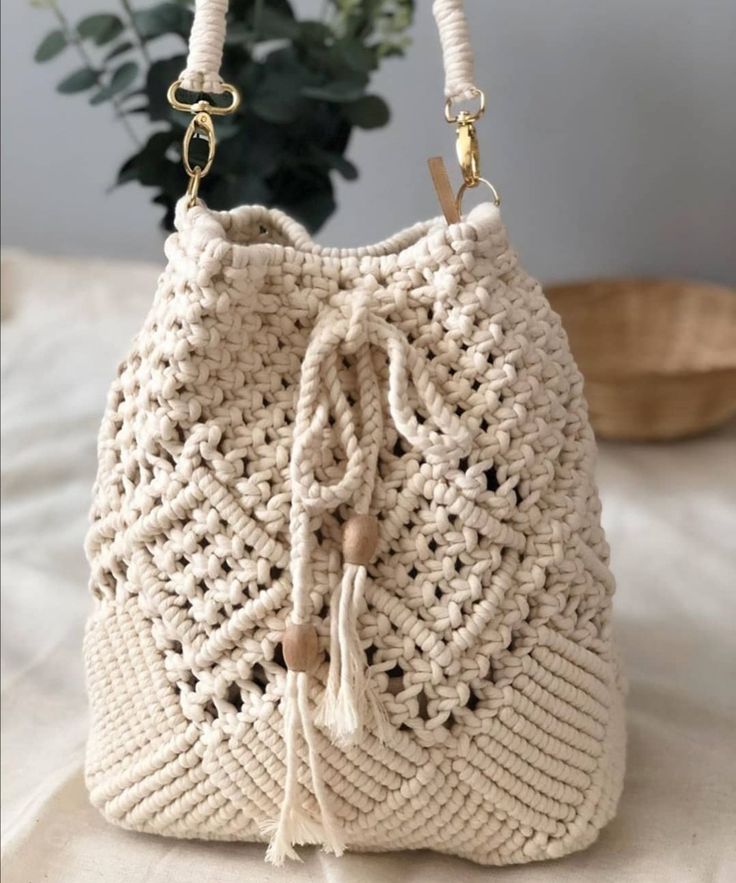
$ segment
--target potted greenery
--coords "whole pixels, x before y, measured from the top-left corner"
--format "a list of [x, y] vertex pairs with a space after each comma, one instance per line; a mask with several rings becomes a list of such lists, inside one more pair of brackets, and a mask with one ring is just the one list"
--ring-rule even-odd
[[[373, 129], [387, 124], [390, 112], [383, 98], [369, 92], [370, 78], [385, 58], [403, 54], [414, 9], [414, 0], [325, 0], [318, 19], [298, 19], [289, 0], [231, 0], [223, 67], [224, 76], [239, 87], [244, 99], [237, 114], [217, 119], [218, 160], [207, 180], [206, 199], [212, 208], [226, 208], [239, 203], [261, 203], [282, 208], [316, 231], [336, 208], [331, 177], [334, 171], [352, 180], [359, 172], [345, 155], [353, 127]], [[76, 56], [77, 66], [65, 74], [57, 88], [63, 94], [85, 93], [92, 105], [110, 105], [137, 148], [118, 171], [117, 184], [135, 181], [156, 191], [152, 201], [164, 207], [163, 225], [172, 228], [174, 205], [186, 186], [179, 159], [188, 116], [169, 107], [165, 90], [185, 66], [186, 43], [192, 19], [192, 0], [170, 0], [136, 9], [129, 0], [121, 0], [117, 9], [89, 15], [76, 23], [69, 22], [57, 0], [33, 0], [56, 16], [56, 26], [37, 47], [35, 60], [46, 62], [66, 54]], [[145, 120], [145, 126], [130, 124], [133, 118]], [[147, 135], [142, 142], [137, 133], [142, 127]]]

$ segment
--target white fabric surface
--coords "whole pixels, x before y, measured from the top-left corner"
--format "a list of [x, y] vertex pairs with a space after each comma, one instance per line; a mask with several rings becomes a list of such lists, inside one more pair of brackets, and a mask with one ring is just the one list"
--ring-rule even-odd
[[602, 444], [598, 476], [617, 579], [617, 629], [630, 683], [628, 702], [629, 754], [626, 784], [618, 816], [591, 849], [556, 862], [496, 870], [429, 853], [346, 856], [339, 860], [305, 848], [305, 863], [277, 870], [263, 863], [263, 845], [180, 842], [120, 831], [106, 824], [88, 804], [81, 774], [86, 717], [80, 644], [88, 601], [82, 544], [95, 465], [95, 437], [108, 382], [153, 296], [158, 267], [43, 258], [11, 253], [2, 262], [3, 709], [2, 818], [4, 883], [62, 883], [288, 881], [465, 883], [490, 879], [643, 883], [736, 880], [736, 425], [699, 440], [659, 446]]

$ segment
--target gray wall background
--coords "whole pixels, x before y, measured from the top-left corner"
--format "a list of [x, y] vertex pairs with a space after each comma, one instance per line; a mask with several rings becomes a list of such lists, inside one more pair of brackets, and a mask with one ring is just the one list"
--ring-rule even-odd
[[[489, 110], [479, 128], [484, 171], [502, 191], [506, 224], [530, 271], [546, 280], [617, 274], [657, 274], [736, 282], [736, 2], [726, 0], [466, 0], [477, 57], [477, 82], [488, 91]], [[58, 96], [54, 84], [74, 65], [70, 57], [38, 66], [31, 58], [36, 45], [52, 24], [50, 14], [22, 0], [5, 1], [2, 10], [2, 228], [4, 244], [41, 252], [161, 259], [162, 236], [157, 227], [159, 209], [148, 204], [151, 193], [133, 184], [109, 193], [115, 170], [131, 149], [108, 108], [90, 108], [85, 97]], [[355, 135], [349, 154], [362, 173], [357, 182], [337, 184], [339, 210], [317, 237], [324, 244], [347, 245], [372, 242], [438, 210], [425, 165], [426, 156], [443, 152], [454, 175], [453, 134], [442, 118], [442, 73], [429, 0], [419, 0], [412, 48], [406, 59], [388, 62], [375, 81], [375, 89], [389, 100], [394, 113], [390, 128]], [[60, 0], [70, 19], [115, 6], [114, 0]], [[296, 0], [297, 10], [314, 11], [316, 0]]]

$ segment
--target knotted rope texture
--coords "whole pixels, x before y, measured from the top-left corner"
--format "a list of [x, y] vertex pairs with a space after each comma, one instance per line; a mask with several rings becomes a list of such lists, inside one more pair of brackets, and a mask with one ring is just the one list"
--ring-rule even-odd
[[[378, 244], [348, 250], [322, 249], [295, 222], [276, 210], [248, 206], [224, 214], [182, 201], [154, 303], [112, 384], [100, 433], [98, 474], [87, 544], [94, 601], [85, 636], [85, 660], [92, 713], [85, 772], [92, 802], [111, 823], [157, 836], [255, 842], [271, 820], [272, 858], [286, 858], [299, 840], [362, 850], [435, 849], [493, 866], [561, 856], [589, 844], [614, 813], [624, 771], [621, 680], [610, 629], [613, 585], [593, 474], [594, 446], [577, 371], [560, 324], [536, 282], [521, 267], [494, 205], [478, 206], [463, 223], [425, 222]], [[297, 608], [307, 654], [287, 646]], [[299, 512], [308, 519], [299, 557], [290, 527]], [[291, 551], [302, 570], [302, 600], [292, 598]], [[375, 714], [356, 684], [356, 672], [381, 700]], [[299, 427], [331, 426], [309, 442], [294, 430], [300, 403]], [[315, 640], [333, 659], [310, 669]], [[376, 738], [382, 710], [390, 723], [390, 737]], [[344, 520], [344, 556], [334, 530]], [[366, 545], [355, 549], [351, 524]], [[375, 480], [373, 446], [381, 439]]]
[[[430, 464], [466, 455], [473, 439], [452, 408], [446, 403], [431, 378], [429, 363], [401, 332], [369, 308], [371, 291], [352, 292], [339, 308], [325, 307], [311, 336], [303, 362], [297, 405], [290, 473], [292, 501], [290, 526], [291, 538], [292, 611], [287, 636], [296, 647], [285, 653], [288, 670], [282, 710], [286, 748], [286, 782], [280, 817], [268, 830], [272, 835], [266, 858], [278, 866], [286, 857], [295, 858], [294, 843], [319, 843], [339, 856], [344, 848], [326, 798], [309, 700], [310, 639], [316, 649], [316, 633], [310, 631], [309, 567], [313, 540], [310, 518], [350, 503], [355, 514], [345, 525], [343, 549], [344, 572], [330, 603], [330, 665], [328, 679], [317, 720], [338, 744], [359, 741], [366, 725], [383, 741], [388, 726], [377, 696], [366, 677], [367, 664], [356, 625], [363, 604], [367, 570], [378, 541], [378, 522], [369, 513], [377, 472], [378, 456], [384, 442], [382, 395], [374, 363], [374, 351], [384, 352], [388, 360], [388, 410], [396, 429]], [[319, 481], [311, 455], [318, 453], [331, 417], [347, 459], [344, 475], [332, 484]], [[321, 824], [310, 817], [299, 804], [296, 741], [300, 730], [305, 737], [314, 793], [321, 813]], [[341, 359], [354, 356], [357, 385], [359, 432], [340, 377]], [[409, 402], [409, 381], [428, 416], [426, 424], [420, 424]]]
[[[186, 66], [180, 77], [182, 88], [193, 91], [220, 94], [223, 85], [220, 73], [226, 30], [226, 19], [228, 0], [196, 0], [194, 19], [189, 42], [189, 49]], [[433, 11], [440, 37], [445, 73], [445, 98], [468, 99], [478, 94], [478, 90], [474, 84], [473, 57], [462, 0], [434, 0]]]
[[479, 91], [474, 82], [474, 61], [467, 21], [464, 11], [463, 0], [434, 0], [433, 11], [439, 34], [443, 57], [445, 76], [445, 98], [460, 100], [473, 98]]
[[181, 75], [182, 87], [191, 91], [218, 94], [222, 93], [222, 80], [220, 74], [226, 31], [226, 18], [229, 0], [196, 0], [195, 11], [189, 42], [189, 49], [186, 67]]

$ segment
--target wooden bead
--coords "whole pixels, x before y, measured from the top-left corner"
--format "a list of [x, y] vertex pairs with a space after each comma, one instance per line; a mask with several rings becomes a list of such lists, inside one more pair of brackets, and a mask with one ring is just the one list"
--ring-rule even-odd
[[317, 667], [320, 657], [319, 639], [315, 627], [310, 624], [289, 624], [285, 630], [282, 645], [284, 660], [289, 670], [297, 672], [308, 672]]
[[375, 553], [378, 544], [379, 534], [379, 524], [376, 518], [369, 515], [358, 515], [350, 518], [343, 527], [343, 557], [345, 562], [352, 564], [365, 566], [369, 564]]

